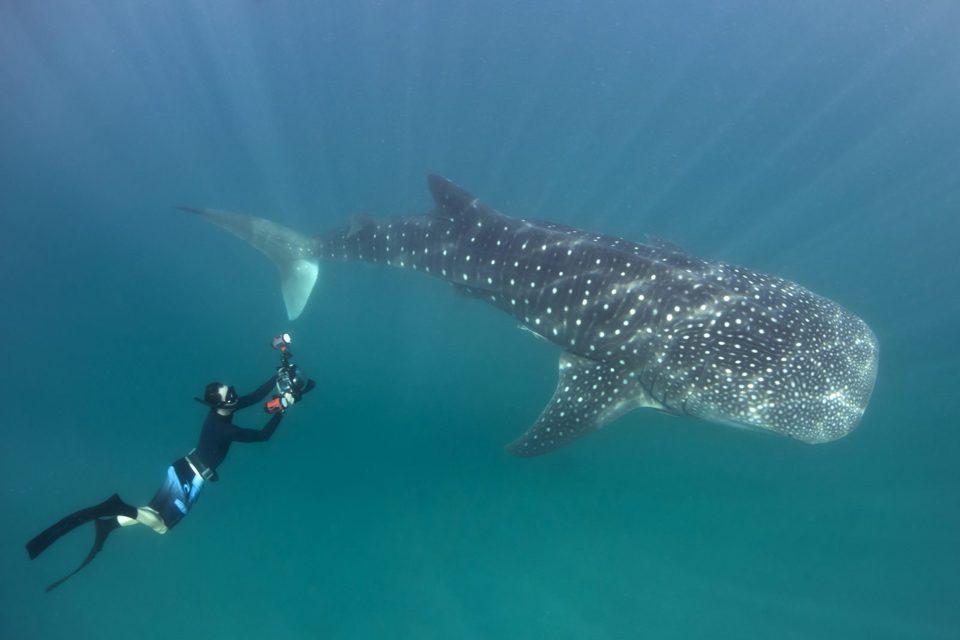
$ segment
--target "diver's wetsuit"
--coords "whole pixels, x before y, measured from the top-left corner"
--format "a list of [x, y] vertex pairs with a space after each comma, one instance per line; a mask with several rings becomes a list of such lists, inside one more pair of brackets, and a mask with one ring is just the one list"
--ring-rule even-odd
[[264, 427], [260, 430], [238, 427], [232, 423], [233, 413], [260, 402], [269, 392], [276, 382], [275, 375], [250, 394], [240, 397], [228, 415], [221, 415], [215, 407], [211, 407], [203, 425], [197, 447], [185, 456], [173, 462], [169, 468], [164, 482], [149, 504], [161, 517], [168, 531], [182, 519], [197, 500], [206, 480], [217, 480], [216, 468], [224, 461], [232, 442], [260, 442], [269, 440], [283, 417], [283, 412], [274, 413]]
[[[220, 415], [215, 407], [211, 408], [204, 422], [196, 449], [170, 465], [164, 483], [148, 505], [162, 518], [167, 531], [179, 522], [196, 501], [205, 481], [217, 479], [216, 469], [225, 459], [233, 442], [262, 442], [270, 439], [284, 416], [283, 412], [274, 413], [261, 430], [238, 427], [232, 423], [233, 413], [260, 402], [277, 382], [275, 375], [253, 392], [239, 398], [230, 415]], [[76, 570], [46, 588], [50, 591], [85, 567], [101, 549], [106, 538], [120, 524], [116, 516], [123, 516], [130, 520], [137, 520], [138, 509], [126, 503], [116, 493], [101, 504], [78, 511], [63, 518], [27, 543], [28, 556], [33, 559], [66, 533], [91, 520], [96, 524], [94, 544], [85, 560]], [[308, 392], [314, 385], [311, 379], [300, 394]]]
[[[228, 454], [230, 446], [233, 442], [257, 442], [266, 441], [271, 438], [284, 414], [280, 412], [274, 413], [265, 426], [259, 430], [239, 427], [232, 424], [233, 413], [226, 416], [220, 414], [212, 407], [204, 422], [196, 449], [192, 452], [203, 465], [215, 472]], [[276, 376], [273, 376], [256, 390], [249, 394], [239, 398], [234, 410], [238, 411], [260, 402], [276, 383]]]

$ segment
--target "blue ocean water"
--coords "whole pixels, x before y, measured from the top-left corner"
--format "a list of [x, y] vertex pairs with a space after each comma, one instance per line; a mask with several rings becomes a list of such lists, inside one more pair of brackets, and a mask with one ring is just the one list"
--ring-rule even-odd
[[[0, 634], [5, 638], [89, 638], [132, 633], [139, 638], [947, 638], [960, 638], [958, 425], [960, 177], [960, 7], [953, 0], [850, 2], [573, 1], [143, 2], [11, 1], [0, 4], [0, 259], [3, 463]], [[520, 331], [511, 319], [422, 275], [355, 264], [328, 264], [302, 318], [288, 323], [271, 265], [240, 242], [171, 208], [184, 203], [256, 213], [316, 233], [359, 213], [382, 216], [423, 212], [431, 206], [424, 179], [430, 171], [448, 175], [506, 214], [542, 218], [638, 240], [653, 233], [695, 253], [787, 277], [837, 301], [867, 320], [881, 341], [880, 375], [861, 428], [839, 442], [817, 446], [641, 411], [546, 457], [518, 460], [501, 449], [535, 419], [555, 387], [557, 349]], [[139, 527], [119, 531], [87, 569], [48, 596], [43, 587], [77, 565], [89, 549], [91, 531], [75, 531], [33, 562], [22, 551], [25, 541], [62, 515], [112, 494], [142, 505], [159, 485], [167, 464], [193, 447], [204, 410], [191, 399], [213, 378], [251, 390], [277, 365], [268, 339], [283, 329], [294, 333], [297, 360], [320, 384], [266, 445], [237, 445], [193, 513], [166, 537]], [[252, 411], [237, 422], [257, 427], [265, 417]]]

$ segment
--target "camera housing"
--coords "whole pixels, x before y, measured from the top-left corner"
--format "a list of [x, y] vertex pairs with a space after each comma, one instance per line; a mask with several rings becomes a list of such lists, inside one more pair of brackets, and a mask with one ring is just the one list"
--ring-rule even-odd
[[284, 411], [287, 407], [300, 399], [302, 391], [306, 384], [306, 378], [298, 366], [290, 361], [293, 355], [289, 348], [292, 338], [289, 333], [283, 333], [272, 339], [272, 347], [281, 352], [281, 364], [277, 371], [276, 394], [264, 404], [264, 410], [268, 413], [275, 413], [279, 411]]

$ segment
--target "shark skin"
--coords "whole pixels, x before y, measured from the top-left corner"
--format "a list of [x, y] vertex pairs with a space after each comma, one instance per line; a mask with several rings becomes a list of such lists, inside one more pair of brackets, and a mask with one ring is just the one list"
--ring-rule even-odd
[[523, 457], [545, 454], [611, 422], [633, 409], [644, 407], [782, 435], [815, 445], [847, 436], [859, 423], [871, 396], [877, 372], [878, 341], [866, 323], [841, 306], [790, 281], [737, 266], [694, 257], [665, 242], [643, 244], [557, 224], [505, 216], [446, 179], [432, 174], [427, 181], [436, 206], [425, 215], [379, 220], [355, 218], [350, 224], [319, 236], [308, 236], [261, 218], [216, 210], [180, 207], [230, 231], [270, 257], [280, 271], [283, 296], [291, 320], [300, 315], [315, 284], [321, 260], [363, 261], [417, 271], [447, 281], [464, 294], [479, 298], [517, 319], [523, 327], [560, 347], [559, 380], [553, 396], [535, 423], [507, 449]]

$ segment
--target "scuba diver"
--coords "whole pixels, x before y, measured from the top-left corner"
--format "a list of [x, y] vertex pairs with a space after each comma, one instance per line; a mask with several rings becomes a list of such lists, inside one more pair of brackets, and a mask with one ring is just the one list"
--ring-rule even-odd
[[[107, 536], [118, 527], [142, 524], [163, 535], [180, 522], [197, 501], [206, 482], [218, 480], [217, 469], [225, 459], [233, 442], [265, 442], [271, 438], [287, 410], [315, 386], [314, 381], [305, 378], [297, 365], [290, 362], [290, 334], [283, 334], [273, 339], [273, 347], [281, 351], [281, 364], [276, 374], [250, 394], [239, 396], [233, 386], [214, 381], [206, 386], [203, 399], [194, 398], [210, 408], [203, 424], [197, 446], [187, 454], [173, 462], [168, 468], [162, 485], [146, 506], [135, 507], [123, 501], [116, 493], [100, 504], [77, 511], [65, 517], [29, 541], [26, 546], [30, 560], [35, 558], [62, 536], [83, 524], [93, 521], [95, 528], [94, 543], [86, 558], [74, 571], [47, 587], [46, 592], [51, 591], [89, 564], [102, 548]], [[272, 416], [260, 430], [235, 426], [232, 421], [234, 413], [260, 402], [275, 387], [276, 393], [263, 407]]]

